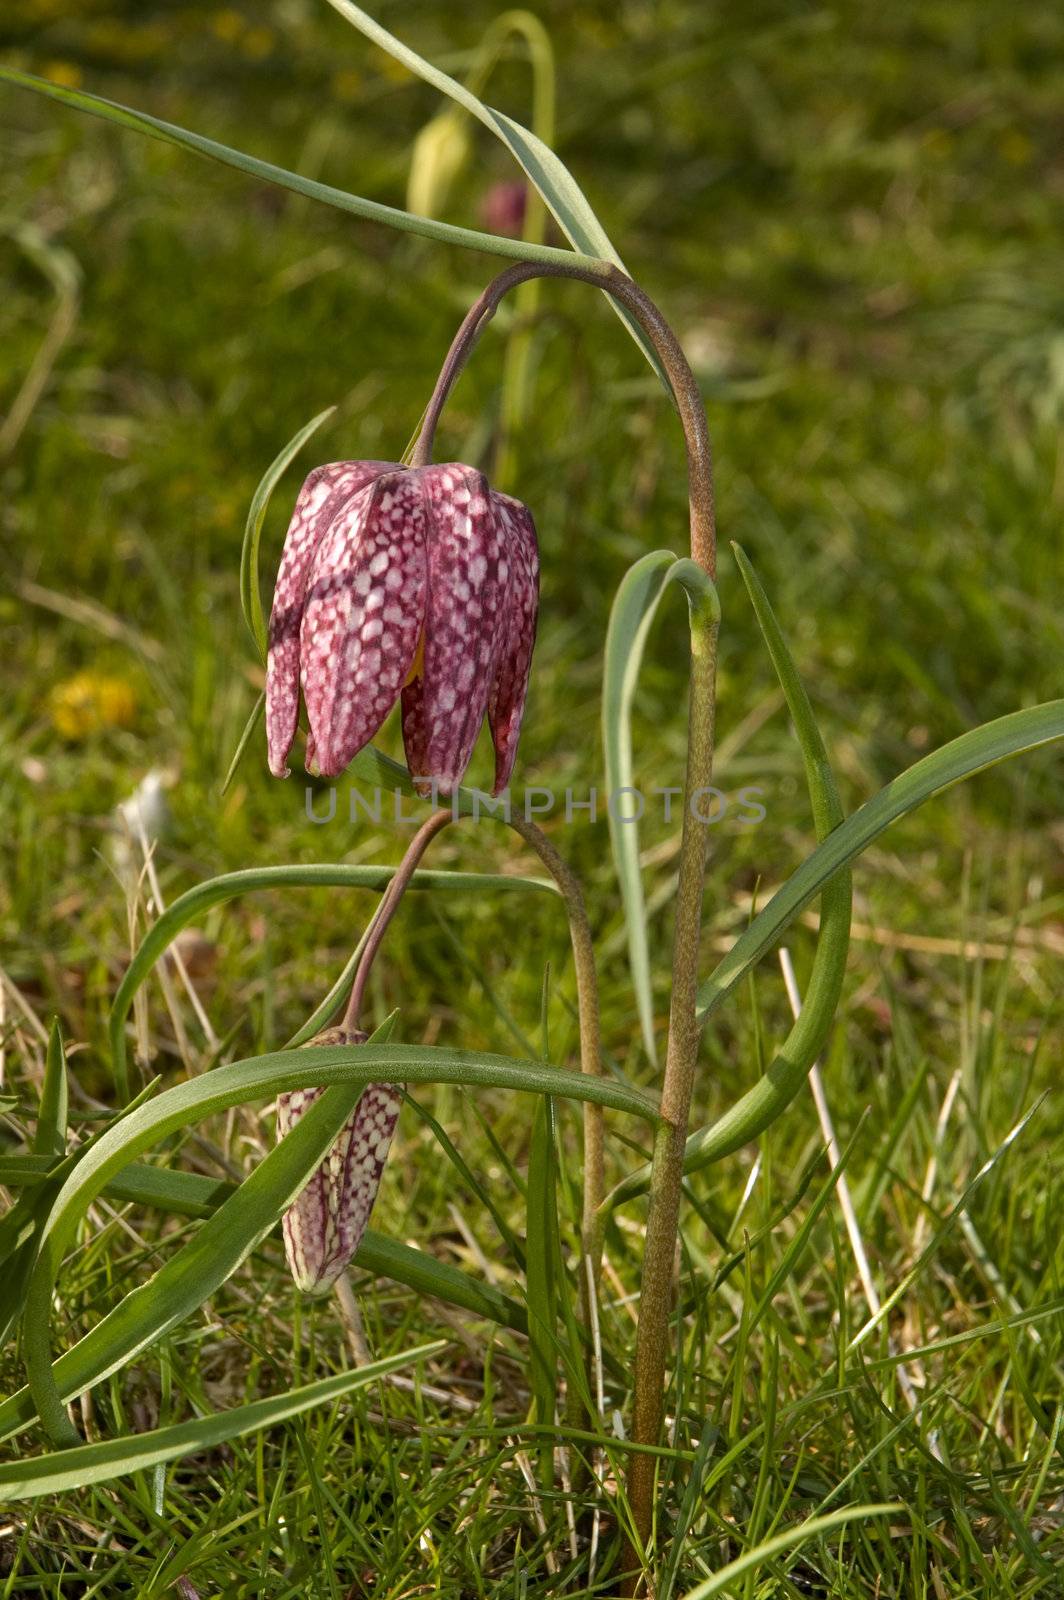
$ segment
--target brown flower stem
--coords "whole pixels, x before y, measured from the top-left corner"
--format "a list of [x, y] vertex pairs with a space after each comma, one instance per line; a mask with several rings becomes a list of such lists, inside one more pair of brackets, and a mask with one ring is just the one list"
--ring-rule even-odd
[[[698, 792], [711, 782], [714, 740], [716, 648], [719, 625], [715, 620], [692, 626], [688, 755], [675, 919], [669, 1030], [661, 1100], [662, 1131], [654, 1145], [636, 1345], [632, 1434], [634, 1442], [658, 1444], [661, 1433], [672, 1299], [672, 1283], [682, 1187], [683, 1164], [700, 1031], [696, 1016], [699, 942], [708, 828], [696, 815]], [[638, 1540], [645, 1547], [651, 1529], [657, 1464], [653, 1455], [634, 1454], [627, 1478], [627, 1492]]]
[[[660, 1439], [667, 1360], [673, 1265], [678, 1229], [683, 1154], [689, 1119], [699, 1036], [696, 1011], [699, 941], [707, 840], [706, 827], [691, 810], [699, 791], [711, 783], [713, 751], [717, 622], [693, 614], [690, 672], [689, 734], [673, 949], [669, 1033], [661, 1101], [663, 1128], [656, 1142], [648, 1211], [635, 1362], [632, 1437], [634, 1443], [656, 1445]], [[442, 408], [471, 351], [504, 295], [518, 284], [544, 275], [588, 282], [612, 295], [639, 323], [648, 336], [668, 378], [684, 430], [688, 465], [691, 556], [712, 579], [716, 572], [715, 514], [711, 453], [705, 414], [697, 383], [678, 340], [654, 303], [620, 269], [527, 261], [508, 268], [490, 283], [462, 322], [442, 368], [414, 448], [413, 463], [421, 466], [431, 461], [435, 431]], [[639, 1550], [645, 1550], [653, 1522], [654, 1457], [636, 1453], [629, 1471], [627, 1490], [635, 1537], [623, 1564], [631, 1573], [629, 1593], [638, 1586]]]
[[575, 265], [529, 261], [516, 263], [492, 280], [464, 318], [444, 362], [410, 459], [414, 467], [431, 462], [436, 428], [442, 409], [478, 338], [506, 294], [517, 285], [538, 277], [560, 277], [586, 282], [607, 292], [634, 316], [648, 336], [668, 378], [684, 430], [688, 465], [692, 557], [715, 578], [716, 551], [712, 461], [704, 409], [698, 386], [679, 341], [653, 301], [619, 269], [606, 263], [601, 270]]
[[440, 810], [432, 813], [421, 826], [411, 841], [400, 865], [383, 896], [355, 974], [348, 1003], [341, 1026], [346, 1032], [355, 1032], [361, 1029], [360, 1017], [366, 987], [372, 965], [392, 919], [429, 844], [442, 829], [454, 819], [450, 810]]

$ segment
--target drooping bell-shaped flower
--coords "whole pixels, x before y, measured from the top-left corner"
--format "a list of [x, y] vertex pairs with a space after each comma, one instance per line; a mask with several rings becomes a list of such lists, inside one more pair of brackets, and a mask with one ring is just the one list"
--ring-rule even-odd
[[325, 776], [337, 776], [374, 736], [401, 695], [404, 745], [411, 774], [423, 790], [433, 781], [447, 794], [462, 780], [486, 713], [496, 752], [494, 794], [504, 788], [512, 772], [529, 674], [538, 607], [538, 552], [534, 523], [525, 505], [491, 489], [482, 473], [460, 463], [409, 468], [393, 463], [369, 461], [323, 465], [310, 474], [300, 492], [283, 549], [270, 620], [266, 699], [269, 764], [274, 775], [284, 777], [297, 725], [301, 685], [310, 725], [307, 759]]
[[[282, 1228], [288, 1264], [298, 1289], [308, 1295], [326, 1294], [356, 1254], [372, 1210], [402, 1102], [402, 1092], [392, 1084], [370, 1084], [364, 1089], [356, 1108], [321, 1163], [283, 1217]], [[325, 1090], [312, 1087], [280, 1094], [277, 1105], [277, 1135], [280, 1140]], [[319, 1034], [306, 1048], [365, 1042], [365, 1033], [350, 1034], [338, 1027]]]

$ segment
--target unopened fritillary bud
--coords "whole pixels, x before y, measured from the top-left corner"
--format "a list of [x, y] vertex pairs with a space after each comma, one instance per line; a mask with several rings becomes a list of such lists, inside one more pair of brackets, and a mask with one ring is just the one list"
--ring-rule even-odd
[[422, 127], [414, 143], [407, 188], [406, 209], [422, 216], [437, 217], [442, 214], [454, 182], [469, 158], [472, 149], [467, 114], [456, 110], [441, 112]]
[[[282, 1227], [287, 1259], [297, 1288], [306, 1295], [325, 1295], [352, 1260], [363, 1236], [377, 1193], [402, 1101], [401, 1091], [393, 1085], [371, 1084], [364, 1089], [356, 1108], [333, 1145], [283, 1219]], [[313, 1087], [279, 1095], [277, 1107], [277, 1135], [280, 1140], [325, 1090]], [[364, 1044], [368, 1035], [333, 1027], [317, 1035], [305, 1048]]]

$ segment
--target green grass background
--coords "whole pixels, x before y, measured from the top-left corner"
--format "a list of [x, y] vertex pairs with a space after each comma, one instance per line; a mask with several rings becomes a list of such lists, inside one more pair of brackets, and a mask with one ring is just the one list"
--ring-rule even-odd
[[[765, 823], [716, 830], [706, 896], [706, 966], [811, 844], [800, 766], [726, 541], [743, 543], [771, 595], [813, 697], [850, 809], [924, 752], [982, 721], [1061, 692], [1064, 304], [1061, 265], [1064, 19], [1047, 5], [550, 4], [537, 7], [558, 52], [559, 146], [635, 276], [675, 322], [704, 388], [716, 455], [722, 553], [721, 787], [764, 786]], [[125, 892], [115, 873], [115, 809], [150, 770], [165, 773], [168, 816], [155, 859], [165, 897], [241, 864], [398, 859], [395, 827], [307, 823], [302, 778], [273, 783], [256, 739], [224, 799], [219, 787], [262, 678], [238, 615], [237, 566], [248, 498], [272, 457], [313, 412], [339, 407], [302, 461], [398, 454], [414, 429], [451, 333], [494, 263], [377, 229], [7, 89], [0, 93], [0, 414], [14, 402], [54, 314], [46, 268], [78, 272], [77, 313], [19, 440], [0, 464], [0, 814], [4, 818], [0, 919], [6, 990], [6, 1074], [18, 1093], [39, 1082], [43, 1047], [30, 1017], [62, 1016], [82, 1097], [108, 1098], [103, 1018], [130, 949]], [[721, 1429], [710, 1467], [750, 1437], [696, 1500], [675, 1571], [676, 1593], [846, 1482], [837, 1501], [899, 1499], [911, 1517], [834, 1536], [756, 1572], [737, 1595], [1057, 1595], [1062, 1554], [1059, 1317], [930, 1355], [914, 1423], [887, 1368], [850, 1368], [839, 1352], [865, 1314], [841, 1226], [822, 1217], [755, 1330], [743, 1320], [809, 1213], [810, 1190], [778, 1225], [819, 1142], [806, 1097], [763, 1142], [762, 1172], [739, 1219], [752, 1151], [693, 1182], [677, 1446], [693, 1450], [706, 1416]], [[534, 1505], [511, 1436], [489, 1430], [528, 1409], [523, 1345], [386, 1285], [366, 1285], [362, 1308], [376, 1355], [452, 1330], [455, 1344], [429, 1376], [459, 1404], [389, 1389], [161, 1473], [13, 1510], [0, 1541], [0, 1595], [164, 1594], [309, 1596], [587, 1592], [586, 1552], [571, 1558], [563, 1496]], [[1049, 751], [944, 796], [887, 835], [859, 864], [851, 974], [825, 1073], [841, 1134], [860, 1128], [850, 1173], [879, 1283], [889, 1293], [1016, 1119], [1057, 1076], [1064, 895], [1059, 758]], [[503, 486], [533, 507], [543, 554], [542, 616], [517, 781], [583, 792], [603, 782], [597, 711], [605, 626], [619, 576], [644, 550], [686, 539], [682, 439], [665, 399], [615, 317], [584, 287], [549, 283], [535, 337], [535, 403]], [[106, 94], [358, 193], [401, 205], [413, 138], [440, 101], [312, 0], [243, 7], [32, 0], [0, 20], [2, 59]], [[539, 1034], [544, 967], [551, 965], [550, 1053], [575, 1058], [566, 930], [556, 905], [409, 902], [375, 972], [375, 1015], [399, 1005], [405, 1037], [502, 1051]], [[265, 1246], [198, 1319], [93, 1397], [98, 1432], [148, 1426], [322, 1375], [348, 1359], [336, 1312], [296, 1304], [276, 1245]], [[919, 1273], [891, 1320], [901, 1344], [930, 1344], [1060, 1298], [1059, 1109], [1050, 1099]], [[364, 924], [369, 898], [329, 890], [229, 905], [205, 924], [200, 996], [232, 1055], [278, 1047], [322, 996]], [[374, 1224], [520, 1292], [518, 1267], [425, 1126], [405, 1113]], [[606, 1049], [624, 1072], [647, 1084], [604, 821], [552, 830], [586, 884], [601, 955]], [[166, 1227], [102, 1207], [64, 1279], [58, 1324], [69, 1341], [152, 1268]], [[444, 1089], [421, 1097], [519, 1228], [529, 1106]], [[778, 973], [771, 963], [705, 1039], [695, 1118], [708, 1121], [748, 1086], [787, 1015]], [[684, 636], [678, 605], [655, 629], [637, 703], [637, 781], [682, 781]], [[446, 411], [439, 452], [490, 466], [495, 457], [506, 318], [499, 316]], [[375, 10], [375, 16], [459, 76], [496, 7], [428, 3]], [[133, 723], [63, 736], [54, 695], [85, 671], [128, 681]], [[674, 831], [658, 820], [643, 833], [659, 1025], [665, 1017]], [[270, 1119], [248, 1114], [186, 1143], [179, 1159], [202, 1171], [245, 1170], [272, 1138]], [[624, 1360], [642, 1217], [636, 1206], [611, 1241], [603, 1339]], [[513, 174], [500, 147], [481, 129], [443, 214], [475, 227], [485, 190]], [[433, 866], [536, 869], [488, 824], [443, 836]], [[173, 1077], [210, 1056], [187, 1005], [185, 1051], [156, 988], [149, 1017], [154, 1070]], [[528, 70], [515, 58], [500, 65], [487, 98], [527, 119]], [[920, 1199], [940, 1109], [953, 1072], [961, 1079], [928, 1204]], [[274, 497], [263, 559], [272, 570], [299, 466]], [[672, 1516], [689, 1467], [665, 1461], [661, 1505]], [[721, 1289], [717, 1267], [748, 1235], [751, 1249]], [[814, 934], [801, 927], [790, 941], [803, 978]], [[618, 1176], [633, 1161], [617, 1130], [610, 1149]], [[562, 1115], [574, 1184], [577, 1119]]]

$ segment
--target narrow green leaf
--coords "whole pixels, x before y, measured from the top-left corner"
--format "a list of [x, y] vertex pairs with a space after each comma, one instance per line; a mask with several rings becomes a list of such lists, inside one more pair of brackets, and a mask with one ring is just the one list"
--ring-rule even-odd
[[521, 1334], [528, 1334], [526, 1310], [514, 1300], [489, 1284], [483, 1283], [422, 1251], [368, 1229], [355, 1257], [355, 1265], [371, 1274], [389, 1279], [410, 1289], [420, 1296], [428, 1296]]
[[608, 815], [609, 835], [625, 913], [630, 967], [645, 1048], [652, 1064], [658, 1064], [645, 906], [639, 858], [638, 817], [623, 821], [615, 815], [621, 790], [633, 788], [633, 764], [631, 730], [631, 707], [648, 633], [666, 586], [668, 573], [676, 558], [674, 552], [663, 550], [648, 553], [630, 568], [619, 586], [609, 618], [605, 646], [602, 700], [602, 728], [606, 784], [609, 798]]
[[53, 1021], [47, 1048], [45, 1070], [32, 1149], [36, 1155], [63, 1155], [65, 1151], [68, 1120], [68, 1088], [65, 1049], [59, 1020], [57, 1016]]
[[713, 1596], [733, 1593], [732, 1586], [738, 1578], [765, 1565], [779, 1554], [803, 1545], [812, 1539], [823, 1536], [853, 1521], [888, 1515], [904, 1515], [905, 1507], [897, 1504], [867, 1504], [844, 1508], [821, 1517], [809, 1518], [765, 1541], [719, 1569], [708, 1578], [686, 1593], [682, 1600], [710, 1600]]
[[685, 1552], [687, 1538], [703, 1492], [703, 1484], [713, 1448], [720, 1436], [720, 1427], [707, 1417], [704, 1423], [690, 1469], [690, 1473], [677, 1514], [675, 1526], [665, 1555], [657, 1589], [657, 1600], [671, 1600], [679, 1568]]
[[840, 869], [845, 868], [896, 821], [946, 789], [1013, 756], [1064, 738], [1064, 700], [1056, 700], [1004, 716], [967, 732], [913, 765], [850, 816], [807, 858], [758, 915], [699, 989], [700, 1020], [711, 1015], [748, 971], [771, 949], [782, 933]]
[[453, 1166], [468, 1190], [484, 1208], [492, 1221], [508, 1251], [520, 1270], [525, 1268], [525, 1250], [491, 1191], [498, 1186], [497, 1175], [481, 1180], [471, 1168], [437, 1119], [414, 1098], [408, 1096], [408, 1102], [413, 1112], [431, 1132], [438, 1145]]
[[314, 1408], [331, 1403], [410, 1364], [430, 1358], [447, 1347], [441, 1339], [278, 1395], [167, 1427], [13, 1462], [0, 1469], [0, 1496], [6, 1501], [76, 1490], [185, 1456], [213, 1449], [224, 1442], [277, 1425]]
[[[313, 418], [298, 431], [271, 463], [256, 489], [249, 508], [241, 554], [240, 573], [240, 597], [244, 618], [261, 660], [265, 663], [267, 655], [267, 629], [263, 611], [259, 575], [259, 551], [262, 529], [272, 493], [283, 474], [304, 445], [335, 412], [336, 406], [330, 406]], [[241, 749], [249, 734], [246, 729]]]
[[[127, 1081], [125, 1025], [137, 990], [180, 931], [213, 907], [247, 892], [292, 887], [356, 887], [382, 891], [390, 882], [396, 869], [390, 866], [354, 866], [339, 864], [308, 864], [246, 869], [213, 878], [193, 887], [170, 904], [149, 929], [130, 962], [112, 1004], [108, 1025], [114, 1077], [122, 1095]], [[482, 893], [485, 889], [508, 891], [517, 888], [558, 893], [552, 881], [513, 876], [420, 870], [413, 877], [411, 888], [437, 891]]]
[[255, 178], [364, 219], [449, 244], [453, 244], [516, 260], [558, 261], [603, 270], [607, 264], [593, 256], [582, 256], [571, 251], [476, 231], [411, 214], [400, 209], [369, 200], [312, 180], [140, 111], [81, 90], [66, 87], [10, 67], [0, 66], [0, 80], [39, 94], [68, 106], [232, 167]]
[[[339, 1083], [325, 1091], [187, 1243], [143, 1285], [129, 1293], [82, 1342], [83, 1357], [93, 1362], [93, 1382], [104, 1379], [189, 1315], [226, 1281], [261, 1240], [276, 1226], [333, 1144], [360, 1099], [362, 1086]], [[47, 1322], [28, 1314], [23, 1325], [23, 1346], [30, 1383], [39, 1414], [55, 1444], [75, 1444], [79, 1438], [66, 1416], [62, 1398], [53, 1379]], [[391, 1018], [372, 1040], [391, 1032]]]
[[[499, 138], [522, 168], [577, 251], [625, 270], [621, 259], [587, 199], [566, 166], [549, 146], [518, 122], [481, 101], [472, 90], [433, 65], [385, 29], [365, 11], [348, 0], [329, 0], [329, 4], [359, 31], [406, 68], [463, 107]], [[671, 387], [650, 340], [632, 314], [607, 295], [613, 310], [618, 314], [670, 395]], [[538, 247], [525, 243], [527, 258], [540, 259]]]
[[[705, 1020], [819, 891], [828, 902], [832, 879], [845, 878], [845, 868], [893, 822], [952, 785], [1007, 758], [1064, 737], [1064, 701], [1055, 701], [1001, 718], [966, 734], [918, 762], [837, 827], [804, 862], [755, 919], [699, 990], [700, 1020]], [[794, 1084], [794, 1063], [779, 1056], [767, 1073], [718, 1122], [692, 1135], [687, 1142], [684, 1171], [692, 1173], [729, 1154], [759, 1134], [773, 1119]], [[605, 1204], [612, 1206], [645, 1190], [648, 1169], [642, 1169], [613, 1191]]]
[[256, 703], [246, 722], [239, 739], [219, 794], [224, 798], [231, 786], [241, 761], [261, 719], [265, 708], [265, 691], [260, 691]]
[[622, 791], [634, 789], [631, 731], [631, 709], [648, 633], [663, 595], [670, 583], [680, 581], [687, 589], [693, 612], [699, 602], [709, 602], [708, 621], [719, 618], [711, 582], [693, 561], [677, 558], [671, 550], [650, 551], [630, 568], [620, 584], [611, 612], [606, 637], [602, 703], [602, 725], [605, 771], [609, 797], [608, 816], [610, 839], [624, 906], [631, 972], [646, 1052], [656, 1065], [652, 990], [643, 889], [639, 862], [638, 815], [620, 817], [621, 801], [613, 802]]
[[[534, 1421], [547, 1426], [555, 1422], [557, 1387], [557, 1289], [555, 1270], [557, 1219], [557, 1187], [554, 1108], [551, 1098], [545, 1095], [536, 1107], [530, 1140], [526, 1203], [526, 1286], [530, 1355], [530, 1378]], [[548, 1435], [539, 1442], [539, 1483], [547, 1490], [553, 1487], [554, 1446]]]
[[[36, 1259], [40, 1230], [58, 1186], [54, 1181], [50, 1184], [39, 1184], [19, 1195], [0, 1221], [0, 1347], [5, 1346], [16, 1325], [23, 1306], [30, 1276]], [[44, 1157], [28, 1158], [45, 1161]]]
[[[37, 1406], [50, 1431], [62, 1436], [65, 1416], [58, 1398], [58, 1384], [49, 1360], [49, 1325], [55, 1283], [64, 1255], [88, 1206], [113, 1178], [146, 1150], [173, 1132], [234, 1106], [292, 1089], [339, 1084], [363, 1087], [369, 1083], [451, 1082], [474, 1087], [507, 1088], [597, 1103], [656, 1122], [657, 1110], [652, 1098], [616, 1079], [575, 1072], [539, 1062], [422, 1046], [362, 1044], [280, 1052], [221, 1067], [164, 1091], [121, 1118], [98, 1137], [67, 1178], [48, 1215], [25, 1302], [24, 1327], [33, 1333], [25, 1354]], [[0, 1406], [0, 1432], [19, 1420], [9, 1401]]]

